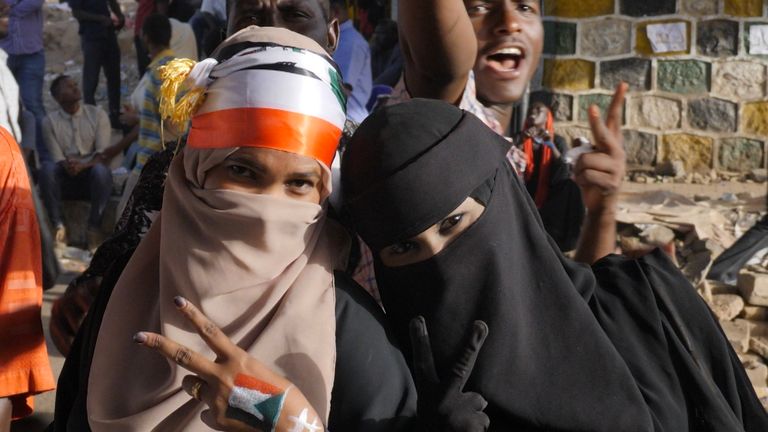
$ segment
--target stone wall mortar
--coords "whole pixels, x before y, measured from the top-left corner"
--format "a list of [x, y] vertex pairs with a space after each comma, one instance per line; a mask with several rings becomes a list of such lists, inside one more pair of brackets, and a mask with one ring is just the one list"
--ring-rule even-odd
[[[740, 165], [745, 173], [755, 164], [737, 164], [738, 158], [744, 155], [754, 158], [762, 145], [762, 158], [759, 169], [768, 165], [768, 116], [760, 120], [756, 114], [766, 112], [768, 101], [768, 57], [748, 53], [748, 29], [750, 25], [761, 24], [768, 25], [768, 2], [764, 2], [761, 16], [744, 17], [725, 14], [725, 0], [696, 1], [692, 0], [675, 0], [675, 14], [643, 16], [629, 16], [621, 13], [621, 4], [630, 0], [614, 0], [613, 14], [583, 17], [571, 16], [544, 16], [546, 22], [567, 23], [570, 32], [575, 28], [574, 54], [556, 54], [551, 48], [543, 56], [550, 68], [562, 60], [579, 60], [594, 64], [593, 84], [587, 88], [580, 85], [569, 90], [567, 85], [553, 88], [546, 80], [531, 89], [537, 92], [550, 92], [561, 95], [560, 101], [570, 97], [571, 120], [559, 119], [555, 126], [569, 137], [588, 126], [581, 115], [583, 98], [598, 98], [611, 90], [603, 88], [604, 77], [610, 72], [611, 81], [624, 73], [623, 67], [638, 74], [644, 71], [641, 60], [650, 60], [650, 90], [631, 89], [625, 107], [625, 131], [653, 135], [657, 147], [651, 152], [647, 148], [648, 139], [641, 145], [627, 145], [629, 166], [646, 169], [664, 161], [665, 153], [680, 154], [661, 147], [685, 141], [678, 138], [666, 139], [671, 135], [688, 135], [698, 144], [690, 149], [702, 149], [706, 154], [691, 155], [690, 159], [699, 161], [693, 169], [699, 171], [713, 169], [729, 173]], [[650, 23], [684, 21], [689, 23], [690, 31], [688, 52], [669, 55], [638, 52], [638, 28]], [[677, 101], [679, 105], [679, 127], [663, 130], [636, 119], [641, 118], [634, 110], [644, 108], [631, 101], [641, 97], [653, 97]], [[726, 118], [713, 117], [717, 125], [688, 118], [691, 112], [713, 116], [722, 112]], [[749, 0], [727, 0], [738, 4], [729, 6], [730, 10], [748, 10]], [[603, 40], [593, 38], [601, 23], [611, 24]], [[552, 8], [551, 3], [568, 2], [573, 0], [545, 0], [545, 10]], [[648, 154], [656, 154], [656, 160], [649, 164]], [[644, 82], [639, 75], [628, 75], [640, 83]], [[711, 166], [704, 168], [700, 162], [711, 160]], [[622, 33], [616, 30], [628, 26], [630, 30]], [[732, 51], [733, 43], [737, 44], [736, 55]], [[704, 148], [706, 142], [712, 142], [711, 148]], [[644, 154], [632, 154], [636, 148]], [[701, 11], [714, 13], [696, 14], [697, 9]], [[614, 62], [606, 69], [605, 62]], [[655, 4], [670, 3], [658, 0]], [[745, 119], [745, 113], [752, 115]]]

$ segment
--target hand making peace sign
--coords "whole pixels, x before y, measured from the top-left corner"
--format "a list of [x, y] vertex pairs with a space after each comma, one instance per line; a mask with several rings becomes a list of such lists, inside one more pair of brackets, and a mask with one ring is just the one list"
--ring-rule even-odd
[[426, 431], [457, 432], [479, 432], [487, 430], [491, 421], [483, 411], [487, 405], [487, 401], [478, 393], [466, 392], [463, 389], [474, 367], [475, 362], [489, 331], [487, 325], [482, 321], [475, 321], [472, 330], [462, 354], [452, 368], [449, 377], [441, 382], [437, 374], [425, 319], [419, 316], [410, 321], [410, 336], [413, 350], [414, 378], [418, 394], [418, 416]]
[[[221, 330], [193, 305], [181, 296], [173, 299], [178, 309], [194, 326], [200, 336], [217, 356], [214, 362], [202, 355], [160, 334], [148, 332], [139, 332], [134, 335], [135, 342], [153, 349], [194, 374], [185, 377], [182, 382], [183, 389], [194, 398], [206, 404], [208, 408], [201, 413], [201, 420], [214, 430], [235, 431], [283, 431], [294, 430], [316, 432], [324, 430], [317, 415], [301, 392], [289, 381], [273, 371], [232, 342]], [[278, 400], [278, 404], [259, 404], [262, 399]]]

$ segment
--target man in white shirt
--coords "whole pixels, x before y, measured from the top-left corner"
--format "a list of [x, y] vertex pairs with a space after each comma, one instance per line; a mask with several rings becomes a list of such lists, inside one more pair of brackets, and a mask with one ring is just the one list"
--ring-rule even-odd
[[88, 224], [88, 247], [95, 247], [105, 208], [112, 190], [112, 181], [111, 172], [102, 154], [110, 145], [111, 128], [109, 118], [105, 111], [97, 106], [81, 104], [81, 93], [75, 81], [67, 76], [63, 75], [56, 78], [51, 85], [51, 94], [62, 108], [47, 115], [43, 122], [43, 133], [52, 161], [43, 163], [40, 172], [40, 183], [42, 194], [52, 222], [56, 229], [56, 243], [64, 243], [66, 235], [61, 215], [60, 204], [61, 199], [90, 199], [91, 209]]

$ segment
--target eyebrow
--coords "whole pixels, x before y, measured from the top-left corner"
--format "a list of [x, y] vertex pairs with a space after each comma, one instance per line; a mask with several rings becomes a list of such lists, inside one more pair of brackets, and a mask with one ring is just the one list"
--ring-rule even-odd
[[295, 172], [290, 174], [290, 177], [294, 178], [305, 179], [312, 179], [319, 180], [321, 176], [317, 172], [313, 171], [301, 171], [299, 172]]
[[246, 156], [240, 156], [234, 155], [229, 158], [230, 161], [236, 162], [245, 165], [262, 174], [267, 173], [267, 169], [265, 169], [264, 165]]

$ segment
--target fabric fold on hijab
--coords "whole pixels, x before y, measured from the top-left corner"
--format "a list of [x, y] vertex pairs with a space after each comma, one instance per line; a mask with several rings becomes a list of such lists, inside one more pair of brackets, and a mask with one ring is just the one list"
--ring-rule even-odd
[[[765, 426], [744, 372], [731, 373], [739, 363], [719, 366], [733, 352], [695, 290], [671, 267], [638, 266], [645, 271], [634, 274], [621, 270], [622, 278], [603, 268], [596, 277], [589, 267], [567, 260], [544, 230], [533, 201], [498, 149], [503, 141], [472, 116], [463, 114], [455, 107], [436, 101], [416, 100], [377, 111], [361, 125], [344, 154], [342, 177], [345, 206], [363, 240], [379, 248], [410, 238], [414, 220], [425, 226], [437, 223], [468, 196], [482, 196], [492, 177], [491, 191], [483, 216], [438, 254], [424, 261], [400, 267], [386, 267], [374, 252], [375, 269], [383, 303], [400, 343], [409, 346], [409, 320], [420, 314], [426, 319], [438, 374], [448, 376], [476, 319], [488, 323], [489, 334], [465, 388], [487, 398], [492, 431], [738, 431], [740, 420], [754, 432]], [[664, 291], [673, 289], [676, 301], [695, 310], [676, 320], [664, 304]], [[700, 344], [695, 357], [685, 350], [684, 334], [705, 334], [709, 352]], [[696, 382], [696, 395], [690, 398], [685, 391], [688, 382]], [[425, 218], [434, 207], [448, 208], [443, 214]], [[475, 155], [468, 158], [466, 140], [472, 145]], [[388, 207], [388, 221], [376, 213]], [[412, 176], [410, 185], [399, 181], [405, 176]], [[454, 175], [456, 169], [477, 175]], [[398, 184], [399, 194], [389, 192]], [[490, 171], [488, 179], [477, 179]], [[703, 414], [709, 408], [719, 412]]]
[[[293, 200], [228, 190], [205, 189], [206, 174], [243, 145], [272, 148], [254, 139], [245, 143], [234, 141], [213, 149], [196, 147], [193, 141], [172, 163], [165, 189], [163, 211], [139, 246], [116, 285], [107, 306], [97, 340], [88, 385], [88, 420], [93, 431], [209, 431], [198, 415], [206, 407], [182, 391], [181, 380], [190, 373], [156, 353], [131, 343], [133, 333], [144, 330], [160, 333], [213, 360], [216, 356], [177, 310], [171, 299], [180, 294], [197, 306], [239, 346], [299, 388], [326, 423], [335, 368], [335, 298], [332, 272], [344, 264], [345, 237], [325, 217], [325, 206]], [[239, 39], [251, 37], [257, 41], [265, 32], [289, 47], [307, 43], [306, 38], [283, 30], [274, 33], [262, 28], [249, 34], [247, 29], [237, 35]], [[323, 171], [322, 203], [331, 191], [330, 171], [322, 160], [317, 160]], [[209, 113], [221, 108], [215, 97], [205, 101], [202, 109]], [[223, 75], [210, 85], [213, 91], [229, 79]], [[270, 85], [251, 82], [248, 87]]]

